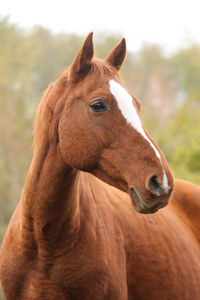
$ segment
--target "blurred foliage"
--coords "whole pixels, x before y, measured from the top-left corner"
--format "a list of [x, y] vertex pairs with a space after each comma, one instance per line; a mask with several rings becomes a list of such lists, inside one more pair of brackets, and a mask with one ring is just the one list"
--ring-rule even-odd
[[[26, 175], [32, 157], [32, 129], [36, 108], [42, 91], [47, 87], [49, 83], [56, 80], [62, 70], [70, 64], [83, 43], [85, 37], [74, 34], [54, 34], [48, 29], [38, 26], [27, 32], [10, 23], [8, 18], [0, 18], [0, 99], [1, 103], [0, 118], [0, 174], [1, 178], [0, 185], [0, 244], [13, 211], [20, 197]], [[200, 71], [200, 45], [195, 44], [179, 50], [175, 53], [166, 57], [162, 48], [158, 45], [144, 44], [137, 53], [128, 53], [122, 72], [122, 77], [126, 85], [141, 101], [143, 105], [142, 118], [147, 129], [163, 151], [176, 177], [178, 177], [192, 181], [198, 184], [200, 183]], [[105, 32], [95, 35], [95, 53], [97, 57], [105, 58], [122, 37], [119, 35], [115, 35]]]

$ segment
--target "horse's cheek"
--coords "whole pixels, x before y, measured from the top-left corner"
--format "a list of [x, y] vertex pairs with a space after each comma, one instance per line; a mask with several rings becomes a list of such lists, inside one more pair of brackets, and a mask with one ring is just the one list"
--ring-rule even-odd
[[97, 140], [92, 137], [93, 136], [88, 135], [88, 131], [82, 128], [76, 128], [75, 133], [66, 126], [61, 125], [59, 129], [59, 139], [61, 152], [67, 164], [76, 169], [85, 171], [89, 171], [94, 168], [95, 168], [98, 163], [98, 159], [99, 159], [102, 148], [101, 143], [97, 143]]

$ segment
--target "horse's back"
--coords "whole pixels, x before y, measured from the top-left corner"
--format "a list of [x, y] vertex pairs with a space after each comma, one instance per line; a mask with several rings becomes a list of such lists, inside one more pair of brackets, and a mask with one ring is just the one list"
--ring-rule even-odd
[[169, 208], [175, 210], [177, 215], [178, 216], [183, 220], [192, 231], [195, 234], [196, 238], [199, 242], [200, 244], [200, 186], [184, 180], [176, 179], [175, 182], [175, 188], [173, 194], [173, 195]]

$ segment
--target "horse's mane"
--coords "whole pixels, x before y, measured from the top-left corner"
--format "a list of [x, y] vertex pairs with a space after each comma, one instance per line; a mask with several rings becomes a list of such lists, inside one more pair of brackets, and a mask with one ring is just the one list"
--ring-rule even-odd
[[33, 133], [34, 140], [33, 141], [33, 146], [35, 145], [35, 141], [36, 133], [37, 133], [40, 122], [43, 109], [48, 95], [54, 83], [51, 83], [48, 87], [44, 92], [42, 95], [41, 99], [37, 108], [36, 116], [34, 124]]

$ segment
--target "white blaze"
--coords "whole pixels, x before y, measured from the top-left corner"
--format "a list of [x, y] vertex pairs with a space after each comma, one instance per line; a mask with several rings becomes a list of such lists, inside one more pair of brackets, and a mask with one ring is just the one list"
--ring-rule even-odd
[[[129, 124], [148, 141], [150, 145], [154, 150], [156, 155], [159, 159], [161, 162], [161, 158], [160, 154], [156, 148], [147, 136], [144, 130], [139, 116], [132, 102], [132, 98], [130, 94], [118, 83], [114, 80], [110, 80], [110, 90], [117, 102], [119, 108], [122, 114]], [[169, 187], [168, 186], [168, 182], [166, 174], [163, 168], [164, 175], [163, 178], [163, 186]]]

